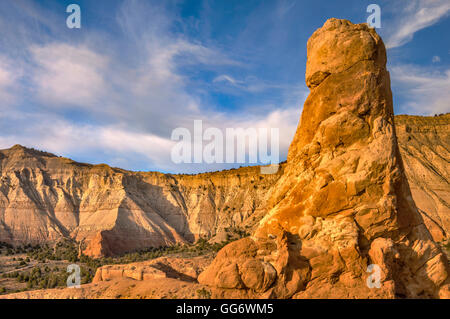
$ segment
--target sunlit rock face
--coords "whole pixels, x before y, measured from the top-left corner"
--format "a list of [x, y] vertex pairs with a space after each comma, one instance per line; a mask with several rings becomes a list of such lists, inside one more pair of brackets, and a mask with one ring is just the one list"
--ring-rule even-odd
[[[268, 203], [269, 212], [262, 220], [251, 238], [246, 238], [224, 247], [210, 266], [199, 277], [199, 282], [216, 288], [216, 294], [223, 296], [231, 290], [247, 295], [250, 291], [264, 297], [289, 298], [340, 298], [449, 297], [449, 266], [445, 256], [434, 242], [412, 198], [399, 151], [394, 124], [392, 97], [384, 44], [375, 31], [364, 24], [353, 24], [347, 20], [330, 19], [310, 37], [307, 47], [306, 80], [310, 93], [304, 104], [301, 121], [289, 150], [285, 172], [274, 187]], [[380, 272], [380, 284], [375, 287], [367, 269], [373, 263]]]
[[429, 117], [402, 115], [394, 117], [399, 146], [407, 177], [414, 200], [423, 218], [426, 225], [435, 241], [444, 241], [450, 237], [450, 113]]
[[16, 245], [52, 243], [63, 238], [77, 239], [85, 254], [95, 257], [115, 255], [150, 247], [170, 246], [179, 243], [192, 242], [200, 237], [210, 238], [217, 241], [226, 240], [229, 234], [233, 235], [233, 229], [250, 232], [267, 212], [266, 205], [270, 190], [282, 174], [283, 167], [275, 174], [265, 175], [260, 173], [260, 167], [246, 167], [226, 171], [193, 175], [174, 175], [155, 172], [132, 172], [103, 165], [91, 165], [76, 162], [66, 158], [16, 145], [10, 149], [0, 150], [0, 241]]

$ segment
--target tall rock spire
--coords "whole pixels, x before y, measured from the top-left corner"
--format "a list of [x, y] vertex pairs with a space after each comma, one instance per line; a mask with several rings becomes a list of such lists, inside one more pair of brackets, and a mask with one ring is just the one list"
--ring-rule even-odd
[[270, 197], [269, 212], [261, 222], [254, 235], [224, 247], [210, 266], [199, 278], [199, 282], [217, 287], [216, 293], [226, 296], [233, 289], [248, 296], [290, 298], [340, 298], [449, 297], [449, 266], [445, 256], [431, 238], [412, 199], [399, 151], [394, 126], [392, 97], [384, 44], [376, 32], [365, 24], [353, 24], [346, 20], [330, 19], [310, 37], [307, 47], [306, 83], [311, 91], [304, 105], [301, 121], [289, 150], [286, 169]]

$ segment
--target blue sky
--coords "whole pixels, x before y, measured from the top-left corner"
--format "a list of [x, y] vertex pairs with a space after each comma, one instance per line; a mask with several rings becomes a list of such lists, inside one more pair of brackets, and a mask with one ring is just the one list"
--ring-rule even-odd
[[[84, 162], [103, 163], [134, 170], [157, 170], [167, 172], [197, 172], [231, 167], [223, 164], [174, 164], [170, 159], [170, 151], [174, 143], [170, 138], [172, 130], [178, 127], [191, 128], [194, 119], [202, 119], [205, 126], [221, 128], [234, 127], [272, 127], [280, 129], [281, 160], [285, 159], [288, 147], [297, 126], [303, 102], [309, 92], [304, 81], [307, 38], [330, 17], [350, 19], [353, 23], [367, 22], [367, 4], [376, 3], [381, 7], [382, 28], [378, 30], [388, 48], [388, 68], [390, 72], [396, 114], [431, 115], [450, 111], [450, 45], [448, 40], [450, 4], [449, 0], [369, 1], [356, 0], [336, 1], [315, 0], [311, 1], [199, 1], [115, 1], [111, 0], [81, 1], [0, 1], [0, 149], [19, 144], [49, 151]], [[66, 6], [72, 3], [81, 5], [82, 29], [66, 28]]]

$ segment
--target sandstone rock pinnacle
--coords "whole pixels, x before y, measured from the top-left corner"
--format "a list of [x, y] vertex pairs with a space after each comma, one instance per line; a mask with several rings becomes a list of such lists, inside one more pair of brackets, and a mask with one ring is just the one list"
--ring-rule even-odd
[[[253, 235], [224, 247], [210, 266], [199, 277], [199, 282], [215, 287], [218, 295], [224, 296], [231, 291], [263, 297], [290, 298], [391, 298], [399, 297], [418, 298], [449, 298], [450, 272], [447, 259], [432, 239], [413, 201], [400, 156], [394, 125], [392, 98], [384, 44], [376, 32], [365, 24], [353, 24], [346, 20], [330, 19], [310, 37], [307, 47], [306, 83], [311, 91], [304, 105], [301, 121], [289, 150], [285, 172], [273, 189], [269, 203], [269, 212], [263, 219]], [[378, 270], [379, 286], [374, 274]]]

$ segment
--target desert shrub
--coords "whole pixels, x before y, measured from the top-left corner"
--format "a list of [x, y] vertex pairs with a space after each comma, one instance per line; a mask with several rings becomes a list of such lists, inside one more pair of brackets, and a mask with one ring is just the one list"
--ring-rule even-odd
[[199, 299], [210, 299], [211, 297], [211, 292], [204, 288], [197, 290], [197, 295]]
[[[67, 284], [67, 279], [70, 274], [65, 271], [67, 270], [63, 268], [60, 270], [54, 267], [53, 271], [42, 271], [40, 267], [35, 267], [30, 271], [25, 273], [19, 274], [16, 278], [17, 281], [23, 283], [27, 283], [26, 288], [29, 289], [49, 289], [59, 287], [65, 287]], [[84, 267], [81, 267], [81, 283], [88, 283], [92, 281], [92, 276], [89, 270]]]

